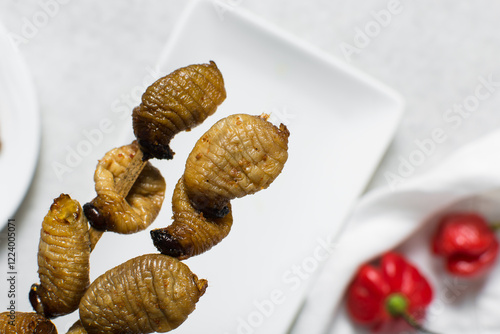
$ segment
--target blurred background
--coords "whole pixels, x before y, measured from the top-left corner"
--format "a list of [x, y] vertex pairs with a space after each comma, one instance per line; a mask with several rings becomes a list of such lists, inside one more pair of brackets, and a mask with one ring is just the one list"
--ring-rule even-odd
[[[228, 6], [245, 9], [336, 58], [355, 67], [395, 89], [406, 101], [404, 113], [390, 145], [366, 189], [395, 186], [430, 169], [462, 146], [500, 127], [500, 22], [498, 18], [500, 4], [490, 0], [469, 1], [461, 0], [432, 1], [342, 0], [275, 0], [225, 0]], [[38, 97], [41, 116], [41, 148], [39, 162], [32, 185], [16, 217], [20, 221], [41, 221], [45, 211], [31, 208], [48, 208], [55, 194], [71, 189], [77, 198], [87, 196], [92, 185], [85, 189], [81, 188], [82, 179], [70, 177], [77, 174], [91, 180], [95, 163], [119, 138], [125, 138], [128, 134], [117, 128], [108, 129], [98, 122], [104, 117], [121, 119], [117, 108], [137, 104], [137, 98], [131, 94], [139, 83], [152, 82], [155, 66], [175, 25], [188, 2], [169, 0], [110, 0], [106, 1], [36, 0], [5, 0], [0, 3], [0, 21], [11, 34], [31, 72]], [[67, 156], [67, 146], [73, 148], [86, 137], [81, 129], [103, 129], [103, 138], [85, 161], [75, 163], [70, 172], [57, 171], [54, 162], [64, 162]], [[21, 276], [18, 284], [25, 289], [33, 282], [31, 275], [25, 282]], [[37, 245], [19, 244], [17, 249], [35, 249]], [[31, 228], [20, 224], [17, 233], [31, 233], [22, 229]], [[29, 256], [21, 253], [19, 259], [21, 265]]]

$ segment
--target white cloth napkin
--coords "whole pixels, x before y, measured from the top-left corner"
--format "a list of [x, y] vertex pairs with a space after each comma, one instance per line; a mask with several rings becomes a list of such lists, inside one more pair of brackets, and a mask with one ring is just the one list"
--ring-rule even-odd
[[466, 146], [454, 154], [432, 171], [403, 183], [394, 190], [388, 188], [374, 190], [362, 198], [348, 221], [346, 230], [340, 238], [336, 250], [321, 271], [291, 332], [295, 334], [360, 333], [366, 332], [360, 327], [354, 326], [346, 314], [343, 299], [345, 290], [360, 264], [370, 260], [390, 249], [396, 249], [409, 258], [430, 281], [434, 288], [434, 299], [428, 310], [425, 326], [434, 331], [441, 333], [500, 333], [500, 327], [500, 260], [487, 277], [470, 281], [459, 280], [449, 276], [444, 272], [442, 262], [430, 254], [430, 238], [439, 215], [451, 211], [477, 210], [491, 220], [500, 222], [500, 130], [486, 136]]

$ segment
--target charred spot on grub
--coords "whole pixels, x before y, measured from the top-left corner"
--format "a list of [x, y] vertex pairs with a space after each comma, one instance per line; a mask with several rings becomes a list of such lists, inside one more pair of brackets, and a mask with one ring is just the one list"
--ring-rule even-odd
[[153, 158], [170, 160], [173, 159], [175, 153], [173, 152], [168, 144], [155, 144], [150, 142], [146, 140], [138, 140], [139, 146], [140, 144], [141, 149], [144, 153], [143, 161]]
[[151, 230], [150, 234], [154, 245], [162, 254], [167, 255], [174, 257], [179, 257], [185, 254], [184, 249], [180, 243], [169, 233], [164, 229], [154, 229], [156, 230]]
[[107, 221], [100, 212], [98, 208], [91, 203], [86, 203], [83, 207], [84, 214], [87, 219], [89, 223], [94, 229], [102, 231], [106, 231], [107, 227]]

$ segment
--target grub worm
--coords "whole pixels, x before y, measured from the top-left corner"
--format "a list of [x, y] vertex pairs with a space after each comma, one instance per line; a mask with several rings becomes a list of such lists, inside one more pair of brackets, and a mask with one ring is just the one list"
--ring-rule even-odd
[[161, 253], [184, 259], [205, 252], [224, 238], [229, 233], [232, 223], [230, 200], [248, 195], [267, 188], [281, 172], [288, 157], [287, 153], [289, 132], [282, 123], [279, 128], [267, 121], [267, 116], [254, 116], [238, 114], [220, 120], [199, 139], [187, 160], [184, 174], [174, 190], [173, 203], [174, 222], [166, 228], [152, 230], [151, 235], [155, 245]]
[[81, 298], [89, 285], [89, 270], [90, 244], [88, 232], [88, 224], [80, 205], [76, 200], [72, 200], [69, 195], [61, 194], [52, 204], [48, 213], [43, 220], [38, 253], [38, 272], [41, 284], [34, 284], [29, 294], [30, 301], [35, 311], [39, 314], [49, 318], [55, 317], [70, 313], [77, 309]]
[[166, 183], [159, 170], [147, 162], [137, 179], [125, 197], [116, 186], [125, 175], [127, 168], [139, 150], [139, 146], [135, 140], [132, 144], [116, 148], [110, 151], [99, 161], [94, 175], [95, 187], [97, 197], [84, 206], [85, 214], [89, 219], [93, 227], [99, 230], [105, 230], [125, 234], [135, 233], [148, 227], [154, 220], [160, 211], [164, 198]]
[[195, 308], [195, 304], [203, 294], [207, 286], [207, 280], [197, 278], [186, 265], [176, 259], [160, 254], [146, 254], [130, 260], [108, 271], [96, 279], [91, 285], [82, 299], [79, 308], [81, 323], [89, 334], [107, 333], [111, 334], [126, 333], [130, 334], [139, 333], [166, 332], [178, 327]]
[[191, 65], [177, 70], [153, 83], [142, 96], [142, 103], [133, 110], [133, 126], [135, 135], [146, 158], [150, 156], [161, 159], [170, 159], [174, 156], [169, 146], [170, 140], [179, 132], [191, 129], [201, 123], [209, 116], [213, 114], [226, 97], [226, 93], [223, 78], [215, 63], [212, 61], [208, 64]]

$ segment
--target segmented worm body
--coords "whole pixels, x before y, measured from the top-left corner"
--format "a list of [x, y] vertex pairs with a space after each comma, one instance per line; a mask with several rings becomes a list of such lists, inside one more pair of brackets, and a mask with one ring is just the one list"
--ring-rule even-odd
[[142, 96], [142, 103], [133, 110], [133, 126], [135, 135], [145, 155], [161, 159], [170, 159], [174, 156], [169, 146], [170, 140], [179, 132], [190, 129], [199, 124], [216, 111], [218, 105], [222, 103], [226, 97], [223, 78], [215, 63], [212, 61], [208, 64], [191, 65], [177, 70], [153, 83]]
[[9, 312], [0, 313], [0, 334], [57, 334], [57, 330], [51, 321], [44, 317], [36, 313], [30, 312], [31, 313], [23, 312], [14, 312], [13, 314]]
[[174, 221], [168, 228], [151, 230], [152, 241], [161, 253], [183, 259], [202, 253], [221, 241], [229, 232], [232, 222], [231, 211], [229, 201], [267, 188], [281, 172], [287, 159], [288, 140], [289, 132], [283, 124], [278, 128], [267, 121], [267, 117], [252, 116], [240, 114], [230, 116], [219, 121], [201, 137], [188, 157], [184, 174], [174, 191], [173, 202]]
[[281, 172], [287, 159], [288, 140], [289, 132], [283, 124], [279, 129], [263, 117], [240, 114], [236, 114], [223, 119], [215, 124], [197, 143], [187, 159], [184, 175], [187, 194], [195, 207], [203, 211], [216, 209], [220, 210], [232, 199], [245, 196], [267, 188]]
[[195, 308], [196, 303], [204, 292], [207, 286], [207, 281], [196, 277], [186, 265], [176, 259], [160, 254], [147, 254], [130, 260], [108, 271], [94, 281], [82, 299], [79, 307], [81, 323], [89, 334], [108, 333], [138, 333], [167, 332], [179, 326]]
[[39, 314], [49, 318], [71, 313], [78, 308], [79, 302], [89, 284], [89, 271], [90, 243], [88, 233], [88, 224], [80, 205], [76, 200], [72, 200], [69, 195], [61, 194], [52, 204], [48, 213], [43, 220], [38, 253], [38, 272], [41, 284], [33, 284], [29, 296], [30, 301], [35, 311]]
[[184, 180], [182, 177], [177, 184], [173, 194], [172, 202], [174, 223], [165, 228], [153, 230], [151, 233], [154, 243], [162, 253], [182, 259], [185, 259], [195, 255], [203, 253], [218, 243], [229, 234], [233, 221], [230, 204], [228, 202], [228, 213], [222, 217], [209, 217], [194, 208], [189, 199], [186, 193]]
[[164, 199], [166, 184], [160, 172], [148, 162], [143, 168], [129, 192], [124, 196], [116, 186], [125, 175], [127, 168], [131, 163], [139, 150], [139, 146], [135, 140], [133, 143], [111, 150], [99, 161], [94, 175], [95, 187], [98, 196], [84, 206], [85, 213], [94, 228], [125, 234], [135, 233], [148, 227], [154, 220], [160, 211]]

